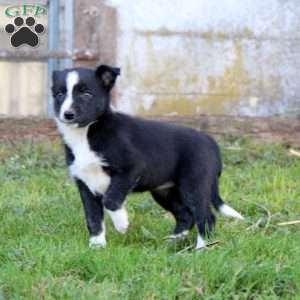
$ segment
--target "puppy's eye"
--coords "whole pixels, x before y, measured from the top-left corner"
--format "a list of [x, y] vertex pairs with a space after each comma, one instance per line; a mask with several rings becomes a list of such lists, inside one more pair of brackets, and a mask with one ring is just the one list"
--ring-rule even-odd
[[64, 93], [60, 92], [59, 92], [55, 94], [55, 98], [60, 101], [63, 100], [64, 96], [65, 96]]
[[94, 96], [90, 93], [88, 92], [85, 92], [81, 93], [80, 97], [84, 100], [89, 100]]

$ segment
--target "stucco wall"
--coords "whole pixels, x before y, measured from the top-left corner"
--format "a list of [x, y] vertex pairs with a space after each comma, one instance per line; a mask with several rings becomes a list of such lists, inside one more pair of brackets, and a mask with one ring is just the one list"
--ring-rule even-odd
[[179, 113], [184, 114], [205, 113], [255, 115], [295, 114], [300, 112], [299, 98], [300, 92], [300, 18], [300, 9], [299, 0], [172, 0], [141, 0], [137, 1], [109, 0], [107, 4], [116, 8], [118, 23], [117, 48], [117, 63], [122, 69], [122, 75], [118, 83], [117, 105], [121, 109], [131, 113], [157, 114], [166, 113]]

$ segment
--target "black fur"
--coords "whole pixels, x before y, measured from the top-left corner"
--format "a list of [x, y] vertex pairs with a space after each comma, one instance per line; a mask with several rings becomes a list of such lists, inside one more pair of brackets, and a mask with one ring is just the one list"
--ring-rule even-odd
[[[111, 182], [105, 194], [94, 196], [83, 182], [76, 180], [84, 205], [90, 234], [92, 235], [100, 231], [103, 212], [102, 204], [108, 209], [113, 211], [119, 209], [124, 202], [127, 195], [133, 191], [137, 192], [150, 191], [157, 202], [164, 208], [174, 215], [176, 222], [174, 233], [178, 234], [197, 225], [200, 234], [204, 235], [209, 233], [215, 224], [215, 217], [211, 209], [212, 204], [217, 208], [224, 204], [218, 193], [218, 181], [222, 168], [220, 152], [216, 142], [208, 135], [190, 128], [156, 121], [142, 119], [114, 112], [110, 108], [110, 98], [109, 93], [120, 70], [106, 66], [101, 66], [94, 70], [80, 68], [72, 69], [78, 72], [80, 79], [73, 92], [75, 119], [71, 122], [81, 127], [89, 125], [88, 134], [88, 140], [91, 149], [103, 157], [108, 164], [106, 171], [111, 177]], [[71, 69], [53, 73], [53, 90], [55, 110], [57, 117], [66, 92], [65, 76]], [[70, 166], [74, 158], [72, 151], [66, 146], [67, 161]], [[161, 190], [156, 188], [170, 182], [174, 183], [173, 187]], [[89, 93], [93, 96], [85, 100], [83, 93]]]
[[76, 184], [79, 190], [81, 198], [83, 203], [86, 219], [88, 230], [91, 236], [95, 236], [97, 235], [103, 230], [102, 225], [102, 221], [104, 218], [104, 213], [102, 199], [101, 195], [93, 195], [87, 187], [82, 181], [77, 179]]

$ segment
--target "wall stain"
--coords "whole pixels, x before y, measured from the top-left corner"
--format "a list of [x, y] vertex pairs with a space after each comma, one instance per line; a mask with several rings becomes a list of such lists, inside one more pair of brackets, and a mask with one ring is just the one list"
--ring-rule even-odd
[[206, 112], [206, 111], [210, 111], [214, 113], [223, 113], [232, 107], [232, 108], [238, 105], [242, 97], [248, 97], [252, 94], [250, 92], [250, 87], [252, 82], [246, 69], [243, 60], [243, 54], [241, 45], [239, 41], [234, 41], [234, 46], [235, 58], [232, 63], [232, 64], [226, 67], [223, 74], [220, 76], [213, 77], [211, 76], [208, 77], [208, 95], [201, 98], [201, 109]]
[[263, 35], [257, 36], [249, 27], [244, 27], [244, 29], [238, 31], [232, 32], [227, 32], [220, 30], [216, 31], [214, 30], [204, 31], [200, 31], [184, 30], [178, 31], [170, 30], [166, 28], [161, 28], [157, 30], [153, 31], [149, 30], [135, 30], [135, 33], [140, 36], [147, 37], [163, 37], [168, 38], [174, 36], [186, 37], [195, 38], [200, 38], [208, 40], [226, 40], [224, 39], [230, 40], [235, 39], [239, 40], [243, 39], [256, 40], [277, 40], [278, 38], [274, 36], [267, 35]]
[[[139, 84], [145, 92], [145, 94], [152, 95], [154, 100], [150, 109], [145, 109], [143, 105], [139, 105], [138, 113], [143, 114], [162, 114], [173, 113], [184, 114], [207, 113], [222, 114], [231, 110], [239, 106], [241, 98], [250, 96], [250, 87], [252, 82], [244, 65], [242, 47], [240, 41], [233, 41], [235, 57], [231, 63], [224, 70], [223, 74], [219, 76], [210, 76], [206, 78], [207, 82], [201, 82], [201, 74], [183, 72], [184, 76], [177, 75], [180, 70], [179, 66], [183, 64], [187, 64], [186, 59], [179, 57], [167, 57], [163, 56], [152, 58], [153, 51], [149, 51], [146, 56], [148, 62], [147, 69]], [[187, 87], [197, 87], [201, 88], [206, 83], [207, 89], [206, 93], [193, 92], [185, 94], [180, 92], [187, 89]], [[160, 93], [154, 93], [157, 89]]]

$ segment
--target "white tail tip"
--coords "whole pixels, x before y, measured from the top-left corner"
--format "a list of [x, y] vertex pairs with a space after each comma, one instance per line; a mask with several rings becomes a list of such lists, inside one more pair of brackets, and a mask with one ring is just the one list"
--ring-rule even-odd
[[244, 217], [239, 213], [235, 210], [229, 206], [225, 204], [222, 204], [219, 208], [220, 213], [226, 216], [232, 217], [235, 218], [242, 220], [244, 220]]

